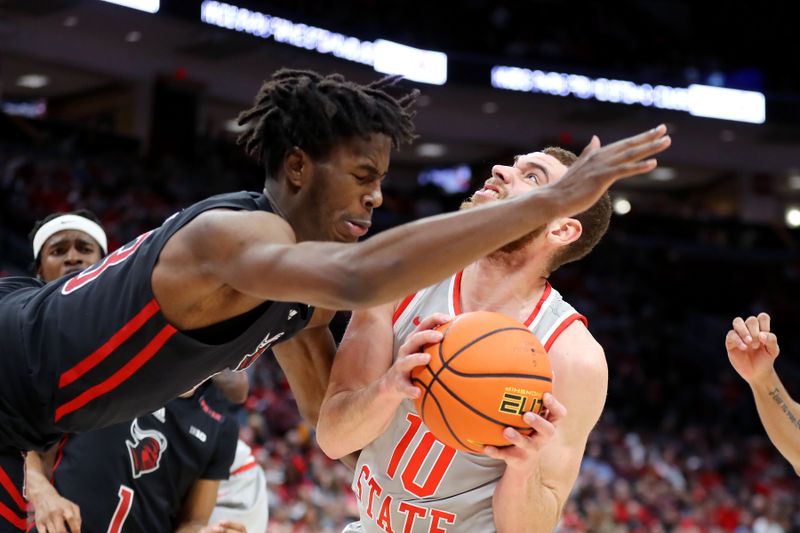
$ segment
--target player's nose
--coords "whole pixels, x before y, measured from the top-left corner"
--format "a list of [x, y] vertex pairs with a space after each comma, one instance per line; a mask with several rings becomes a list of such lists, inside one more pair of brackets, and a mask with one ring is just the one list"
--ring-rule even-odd
[[492, 178], [500, 179], [503, 183], [508, 184], [511, 182], [512, 174], [512, 168], [504, 165], [494, 165], [492, 168]]

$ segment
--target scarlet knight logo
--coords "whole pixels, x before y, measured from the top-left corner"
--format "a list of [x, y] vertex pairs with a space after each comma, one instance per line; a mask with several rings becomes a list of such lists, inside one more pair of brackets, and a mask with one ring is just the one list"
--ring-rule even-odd
[[244, 356], [243, 358], [234, 370], [235, 371], [240, 371], [246, 369], [268, 349], [269, 349], [272, 344], [283, 336], [285, 332], [280, 332], [273, 336], [270, 331], [258, 345], [254, 351]]
[[131, 425], [131, 434], [133, 441], [127, 439], [126, 443], [131, 461], [132, 473], [134, 478], [137, 478], [144, 474], [152, 472], [158, 469], [160, 465], [160, 461], [168, 444], [166, 437], [160, 432], [156, 430], [146, 430], [139, 428], [137, 419], [134, 419]]

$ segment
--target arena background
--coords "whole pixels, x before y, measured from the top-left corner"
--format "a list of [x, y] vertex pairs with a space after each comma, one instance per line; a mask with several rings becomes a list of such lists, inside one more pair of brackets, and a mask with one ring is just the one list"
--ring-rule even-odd
[[[579, 151], [595, 133], [606, 143], [665, 121], [674, 141], [655, 172], [619, 184], [612, 191], [616, 214], [607, 238], [589, 258], [559, 271], [552, 282], [585, 315], [609, 358], [610, 388], [606, 411], [590, 439], [580, 477], [561, 524], [560, 531], [800, 532], [800, 481], [786, 462], [773, 450], [759, 424], [748, 388], [728, 365], [722, 341], [733, 316], [768, 310], [783, 349], [776, 366], [791, 395], [800, 395], [800, 232], [800, 85], [796, 30], [782, 3], [643, 1], [568, 3], [551, 0], [439, 2], [352, 0], [202, 2], [198, 0], [127, 0], [154, 13], [97, 0], [1, 0], [0, 5], [0, 100], [0, 275], [24, 274], [31, 260], [27, 234], [36, 220], [52, 212], [87, 207], [100, 215], [115, 247], [194, 201], [215, 192], [261, 188], [262, 174], [233, 143], [237, 130], [231, 119], [250, 103], [261, 82], [280, 66], [341, 73], [361, 82], [375, 78], [388, 68], [425, 81], [403, 82], [421, 90], [417, 144], [394, 155], [383, 207], [375, 214], [375, 230], [453, 208], [490, 173], [491, 164], [554, 143]], [[357, 512], [347, 468], [326, 459], [315, 445], [313, 430], [302, 423], [277, 365], [266, 355], [251, 371], [251, 395], [240, 415], [243, 437], [253, 445], [269, 476], [271, 532], [336, 531]], [[339, 314], [333, 332], [340, 336], [347, 315]]]

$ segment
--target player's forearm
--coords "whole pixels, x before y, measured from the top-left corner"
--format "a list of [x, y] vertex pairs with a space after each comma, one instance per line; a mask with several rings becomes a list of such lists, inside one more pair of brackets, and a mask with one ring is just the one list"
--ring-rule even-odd
[[800, 405], [790, 397], [774, 370], [770, 375], [756, 383], [752, 383], [751, 386], [760, 418], [770, 439], [783, 456], [790, 462], [796, 471], [800, 474]]
[[382, 434], [389, 424], [402, 399], [384, 392], [380, 380], [364, 388], [357, 391], [344, 391], [333, 395], [323, 403], [317, 428], [317, 441], [323, 452], [333, 459], [338, 459], [362, 449]]
[[373, 306], [402, 298], [411, 292], [429, 286], [508, 243], [549, 222], [557, 211], [550, 191], [543, 189], [525, 196], [467, 210], [428, 218], [383, 232], [348, 250], [347, 262], [355, 269], [354, 276], [363, 282], [352, 307], [356, 308]]
[[555, 529], [561, 513], [560, 505], [555, 493], [543, 485], [537, 468], [536, 471], [529, 474], [522, 474], [508, 469], [500, 480], [493, 496], [493, 513], [497, 533], [550, 533]]
[[26, 491], [28, 499], [36, 506], [37, 502], [40, 498], [57, 495], [57, 492], [51, 483], [49, 477], [46, 472], [43, 460], [38, 452], [32, 451], [26, 454], [25, 464], [26, 474]]

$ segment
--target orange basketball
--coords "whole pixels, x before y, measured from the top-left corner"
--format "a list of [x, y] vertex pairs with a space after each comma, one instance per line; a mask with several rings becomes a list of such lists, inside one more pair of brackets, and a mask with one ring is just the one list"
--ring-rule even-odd
[[429, 364], [414, 368], [410, 378], [424, 392], [415, 402], [418, 412], [429, 429], [439, 440], [456, 449], [472, 453], [480, 453], [483, 445], [502, 446], [510, 445], [501, 433], [506, 426], [530, 433], [530, 428], [522, 419], [522, 414], [531, 411], [538, 414], [541, 410], [543, 394], [552, 390], [552, 372], [548, 355], [535, 335], [523, 324], [503, 314], [493, 312], [480, 311], [461, 314], [437, 328], [444, 335], [441, 342], [427, 346], [425, 350], [431, 357]]

